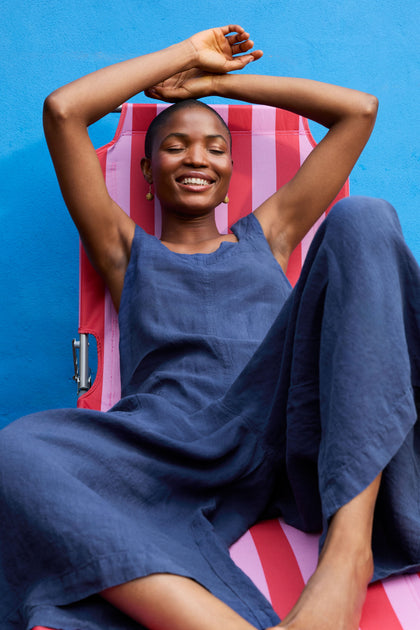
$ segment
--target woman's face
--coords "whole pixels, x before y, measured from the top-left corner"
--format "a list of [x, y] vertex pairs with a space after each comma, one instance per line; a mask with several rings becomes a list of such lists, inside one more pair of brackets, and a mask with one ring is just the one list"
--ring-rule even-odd
[[229, 137], [227, 131], [215, 115], [201, 107], [190, 107], [176, 111], [158, 131], [153, 144], [151, 160], [146, 162], [153, 181], [155, 192], [164, 210], [174, 211], [195, 216], [207, 213], [223, 201], [227, 193], [232, 170], [232, 163]]

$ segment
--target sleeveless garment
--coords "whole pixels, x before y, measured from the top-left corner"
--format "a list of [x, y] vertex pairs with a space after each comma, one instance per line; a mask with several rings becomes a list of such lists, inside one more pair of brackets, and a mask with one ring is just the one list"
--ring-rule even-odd
[[0, 627], [5, 630], [20, 630], [42, 625], [65, 630], [134, 630], [140, 628], [96, 594], [105, 588], [160, 571], [194, 578], [260, 630], [278, 623], [278, 616], [252, 583], [230, 560], [228, 547], [257, 520], [282, 514], [289, 523], [308, 531], [321, 530], [336, 510], [365, 488], [383, 470], [383, 477], [375, 515], [373, 542], [376, 580], [389, 574], [420, 569], [420, 446], [416, 405], [420, 384], [420, 269], [403, 241], [395, 211], [385, 202], [352, 197], [339, 203], [317, 231], [298, 283], [293, 291], [269, 248], [256, 216], [248, 215], [233, 227], [239, 243], [225, 242], [212, 254], [177, 254], [137, 228], [120, 307], [122, 400], [107, 413], [70, 409], [34, 414], [16, 421], [0, 433], [1, 514], [0, 551]]

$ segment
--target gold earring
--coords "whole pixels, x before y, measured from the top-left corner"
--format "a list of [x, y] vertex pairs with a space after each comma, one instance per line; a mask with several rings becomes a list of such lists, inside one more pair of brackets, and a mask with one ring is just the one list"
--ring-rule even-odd
[[154, 199], [154, 196], [151, 189], [151, 184], [149, 184], [149, 189], [146, 195], [146, 200], [150, 201]]
[[229, 203], [229, 199], [228, 195], [226, 195], [223, 201], [223, 203], [227, 204]]

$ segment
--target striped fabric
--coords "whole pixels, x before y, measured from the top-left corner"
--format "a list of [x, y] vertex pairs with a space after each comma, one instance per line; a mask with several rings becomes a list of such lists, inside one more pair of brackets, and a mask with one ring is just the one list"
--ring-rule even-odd
[[[291, 113], [267, 107], [246, 105], [223, 105], [214, 107], [228, 124], [233, 135], [233, 159], [235, 167], [229, 191], [230, 203], [217, 208], [217, 222], [221, 231], [226, 232], [229, 226], [251, 209], [255, 209], [262, 201], [293, 176], [314, 145], [307, 121]], [[279, 518], [254, 525], [231, 549], [231, 556], [269, 600], [281, 618], [285, 616], [294, 604], [317, 563], [318, 536], [305, 534], [287, 525]], [[147, 231], [160, 235], [160, 211], [158, 202], [150, 203], [145, 200], [147, 188], [140, 171], [145, 132], [150, 121], [164, 105], [124, 105], [116, 135], [112, 142], [97, 151], [111, 196]], [[82, 249], [81, 264], [80, 331], [96, 335], [98, 347], [98, 373], [92, 389], [80, 399], [79, 407], [107, 410], [119, 397], [118, 323], [111, 301], [101, 282], [90, 266]], [[361, 630], [420, 630], [420, 575], [394, 577], [369, 586], [360, 626]], [[288, 278], [294, 285], [317, 225], [315, 226], [294, 252], [288, 268]], [[337, 198], [348, 195], [347, 183]], [[47, 630], [38, 626], [35, 630]]]

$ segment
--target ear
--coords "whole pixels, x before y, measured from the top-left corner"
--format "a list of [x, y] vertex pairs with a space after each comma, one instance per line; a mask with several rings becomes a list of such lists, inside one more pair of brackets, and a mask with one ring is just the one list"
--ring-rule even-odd
[[143, 157], [141, 160], [141, 169], [143, 173], [145, 180], [150, 184], [154, 183], [153, 182], [152, 172], [151, 167], [151, 160], [148, 158]]

